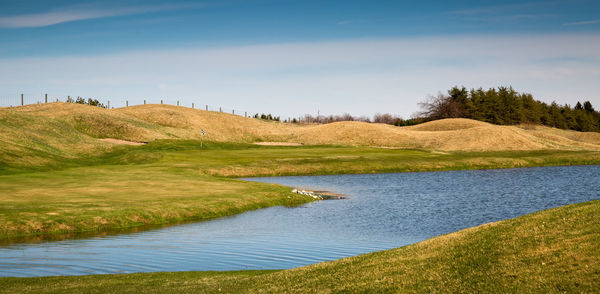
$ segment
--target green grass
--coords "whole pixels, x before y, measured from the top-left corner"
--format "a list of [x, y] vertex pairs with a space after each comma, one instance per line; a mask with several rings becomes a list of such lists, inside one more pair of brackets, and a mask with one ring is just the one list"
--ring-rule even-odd
[[284, 271], [191, 272], [157, 273], [30, 278], [0, 278], [0, 288], [6, 293], [175, 293], [354, 293], [416, 292], [473, 293], [596, 293], [600, 287], [600, 213], [600, 201], [592, 201], [543, 211], [509, 220], [484, 225], [437, 237], [409, 246], [342, 259]]
[[600, 152], [582, 151], [538, 151], [516, 152], [435, 152], [424, 150], [389, 149], [361, 147], [327, 146], [275, 147], [251, 145], [205, 142], [204, 149], [200, 150], [198, 141], [159, 140], [143, 146], [123, 146], [95, 156], [87, 155], [55, 162], [47, 171], [30, 172], [28, 166], [13, 166], [0, 175], [0, 240], [21, 236], [110, 230], [147, 225], [173, 223], [192, 220], [203, 220], [230, 215], [253, 209], [279, 205], [298, 205], [312, 200], [312, 198], [291, 193], [289, 188], [271, 184], [240, 181], [234, 177], [282, 175], [300, 175], [391, 172], [499, 168], [551, 165], [594, 164], [600, 163]]
[[248, 210], [277, 205], [296, 205], [310, 201], [309, 197], [290, 193], [290, 189], [277, 185], [245, 182], [234, 179], [206, 176], [192, 170], [173, 167], [143, 166], [102, 166], [90, 168], [76, 168], [53, 172], [24, 174], [0, 177], [0, 188], [2, 196], [0, 203], [0, 234], [5, 237], [44, 233], [101, 230], [152, 224], [157, 224], [190, 220], [201, 220], [239, 213]]

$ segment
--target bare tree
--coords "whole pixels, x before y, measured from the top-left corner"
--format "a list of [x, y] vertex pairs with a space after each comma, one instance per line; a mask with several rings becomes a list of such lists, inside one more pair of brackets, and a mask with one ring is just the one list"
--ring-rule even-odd
[[394, 124], [397, 119], [397, 118], [388, 113], [380, 114], [382, 113], [376, 113], [373, 119], [374, 124], [375, 123]]
[[423, 111], [419, 113], [419, 116], [426, 117], [430, 119], [434, 119], [453, 118], [462, 117], [464, 111], [463, 110], [459, 102], [456, 101], [449, 96], [446, 96], [440, 93], [436, 96], [429, 96], [427, 100], [419, 103], [419, 105]]

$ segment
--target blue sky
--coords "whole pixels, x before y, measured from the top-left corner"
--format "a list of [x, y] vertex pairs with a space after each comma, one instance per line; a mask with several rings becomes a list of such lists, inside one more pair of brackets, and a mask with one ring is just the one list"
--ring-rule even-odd
[[389, 112], [407, 117], [418, 110], [417, 102], [455, 85], [478, 87], [514, 86], [518, 90], [532, 93], [540, 100], [574, 104], [576, 100], [585, 99], [600, 107], [600, 13], [600, 2], [583, 0], [565, 1], [280, 1], [260, 0], [198, 1], [0, 1], [0, 102], [23, 92], [32, 97], [48, 92], [50, 96], [81, 96], [111, 99], [115, 106], [126, 98], [132, 103], [181, 100], [183, 104], [212, 105], [252, 112], [269, 112], [295, 117], [306, 113], [320, 113], [371, 115], [377, 112]]

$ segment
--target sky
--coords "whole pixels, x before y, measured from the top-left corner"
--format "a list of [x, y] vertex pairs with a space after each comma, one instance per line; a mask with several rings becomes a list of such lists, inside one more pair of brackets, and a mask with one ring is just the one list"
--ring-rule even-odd
[[0, 0], [0, 106], [19, 104], [21, 92], [29, 102], [40, 100], [46, 92], [51, 99], [72, 96], [92, 97], [116, 107], [144, 103], [177, 103], [187, 106], [233, 109], [238, 113], [271, 113], [285, 117], [296, 117], [306, 114], [350, 114], [371, 116], [377, 113], [390, 113], [407, 118], [419, 111], [418, 103], [430, 96], [445, 92], [455, 85], [469, 88], [511, 86], [517, 91], [531, 93], [538, 100], [574, 105], [578, 101], [588, 100], [600, 109], [600, 0], [537, 1], [326, 1], [257, 0], [167, 1], [158, 0], [84, 1], [62, 0], [48, 1]]

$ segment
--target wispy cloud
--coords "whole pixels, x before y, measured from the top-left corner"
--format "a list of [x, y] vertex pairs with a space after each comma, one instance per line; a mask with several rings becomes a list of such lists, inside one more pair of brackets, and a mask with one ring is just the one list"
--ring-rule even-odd
[[97, 6], [81, 5], [65, 7], [42, 13], [28, 14], [0, 17], [0, 28], [22, 28], [43, 27], [68, 22], [118, 16], [141, 14], [160, 11], [186, 9], [191, 8], [199, 8], [203, 6], [199, 4], [175, 5], [168, 5], [151, 5], [109, 8]]
[[477, 7], [447, 11], [447, 14], [466, 20], [481, 22], [497, 22], [528, 21], [535, 21], [554, 16], [553, 14], [545, 13], [539, 8], [559, 5], [562, 1], [545, 1], [541, 2], [527, 2], [519, 3], [494, 5]]
[[461, 15], [470, 15], [493, 14], [520, 11], [526, 10], [533, 11], [539, 10], [539, 7], [544, 6], [552, 5], [561, 3], [561, 1], [543, 1], [539, 2], [527, 2], [512, 4], [505, 4], [486, 6], [477, 7], [462, 9], [452, 10], [447, 12], [448, 14]]
[[572, 26], [587, 25], [596, 24], [600, 24], [600, 19], [598, 20], [594, 20], [582, 21], [576, 22], [564, 23], [563, 26]]

